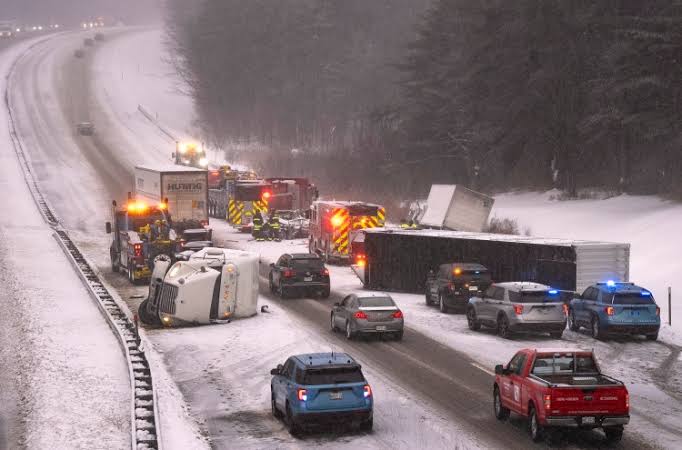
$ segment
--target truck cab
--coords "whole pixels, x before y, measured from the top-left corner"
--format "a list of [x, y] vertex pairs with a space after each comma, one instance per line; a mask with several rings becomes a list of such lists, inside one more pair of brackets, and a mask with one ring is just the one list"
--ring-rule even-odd
[[531, 437], [536, 442], [544, 437], [555, 438], [565, 430], [602, 428], [608, 441], [615, 442], [622, 438], [624, 426], [629, 423], [629, 394], [623, 383], [602, 373], [592, 351], [559, 349], [522, 349], [505, 365], [496, 365], [495, 370], [495, 380], [493, 388], [493, 399], [495, 415], [498, 420], [506, 420], [512, 412], [528, 418]]

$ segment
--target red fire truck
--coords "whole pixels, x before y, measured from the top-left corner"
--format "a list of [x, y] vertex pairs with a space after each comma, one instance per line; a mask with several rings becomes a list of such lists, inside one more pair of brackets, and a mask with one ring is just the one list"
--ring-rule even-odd
[[383, 227], [385, 223], [385, 208], [379, 205], [361, 202], [337, 201], [314, 201], [311, 209], [309, 251], [319, 254], [328, 261], [347, 262], [350, 258], [350, 238], [354, 231], [369, 228]]

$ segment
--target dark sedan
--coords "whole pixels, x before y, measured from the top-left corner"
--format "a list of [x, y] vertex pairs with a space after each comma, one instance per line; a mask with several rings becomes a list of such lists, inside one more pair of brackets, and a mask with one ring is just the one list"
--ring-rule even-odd
[[319, 256], [315, 254], [284, 254], [279, 258], [277, 262], [270, 265], [269, 284], [271, 291], [277, 293], [283, 298], [296, 294], [303, 295], [316, 295], [323, 298], [328, 298], [330, 294], [330, 279], [328, 270]]

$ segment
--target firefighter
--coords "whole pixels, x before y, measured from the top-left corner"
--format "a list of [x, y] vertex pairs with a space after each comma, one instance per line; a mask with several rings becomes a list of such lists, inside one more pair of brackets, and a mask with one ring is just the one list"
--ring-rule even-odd
[[405, 219], [401, 219], [400, 224], [400, 228], [402, 229], [406, 229], [410, 228], [408, 221]]
[[279, 216], [276, 210], [273, 210], [268, 218], [268, 229], [269, 227], [268, 240], [281, 241], [280, 234], [280, 229]]
[[147, 225], [140, 227], [138, 235], [139, 235], [142, 240], [150, 240], [154, 238], [154, 231], [150, 224], [147, 224]]
[[161, 220], [156, 222], [160, 222], [159, 227], [159, 239], [168, 240], [169, 240], [170, 236], [170, 229], [167, 221], [165, 220]]
[[418, 229], [418, 225], [413, 221], [415, 220], [409, 220], [408, 224], [408, 228], [411, 229]]
[[263, 218], [261, 212], [257, 211], [254, 216], [253, 221], [253, 229], [252, 234], [256, 241], [264, 241], [263, 232]]

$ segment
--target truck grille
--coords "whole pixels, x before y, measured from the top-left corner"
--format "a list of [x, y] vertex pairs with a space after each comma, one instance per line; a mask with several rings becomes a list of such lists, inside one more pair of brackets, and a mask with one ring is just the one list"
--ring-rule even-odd
[[167, 314], [176, 314], [176, 305], [175, 301], [177, 297], [178, 293], [178, 287], [164, 283], [162, 289], [160, 297], [159, 308], [160, 311]]

